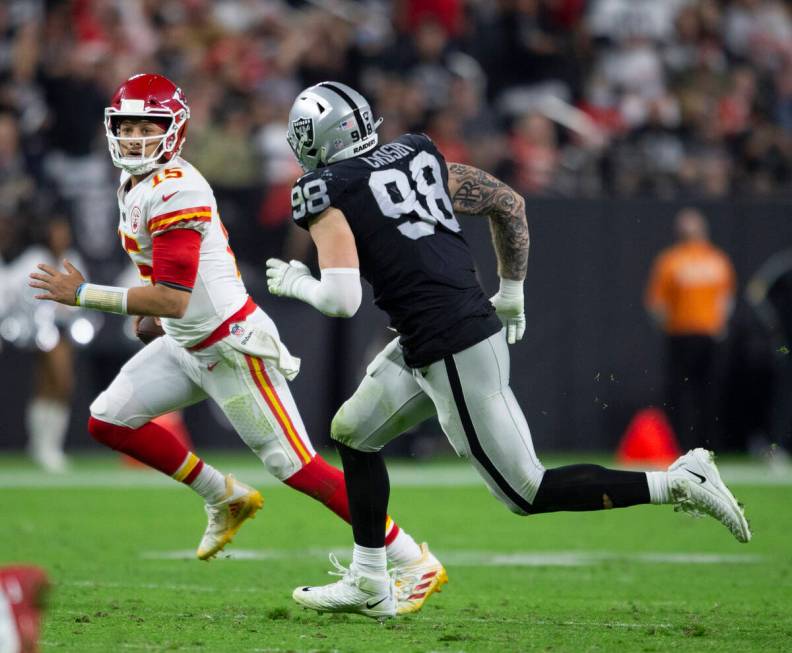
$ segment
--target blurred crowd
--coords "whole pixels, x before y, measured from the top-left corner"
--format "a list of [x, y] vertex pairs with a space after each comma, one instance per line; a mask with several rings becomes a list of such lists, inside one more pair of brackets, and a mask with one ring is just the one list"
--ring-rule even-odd
[[285, 141], [285, 120], [292, 98], [303, 87], [329, 78], [360, 88], [385, 120], [381, 133], [384, 141], [410, 129], [429, 133], [449, 159], [469, 163], [497, 174], [527, 195], [571, 197], [644, 196], [670, 197], [789, 194], [792, 154], [792, 11], [780, 0], [274, 0], [7, 0], [0, 4], [0, 253], [29, 238], [15, 231], [57, 211], [71, 216], [82, 250], [95, 262], [114, 257], [116, 171], [109, 165], [101, 114], [116, 85], [140, 71], [161, 72], [183, 86], [193, 111], [185, 154], [211, 182], [241, 258], [255, 261], [289, 246], [289, 187], [299, 172]]

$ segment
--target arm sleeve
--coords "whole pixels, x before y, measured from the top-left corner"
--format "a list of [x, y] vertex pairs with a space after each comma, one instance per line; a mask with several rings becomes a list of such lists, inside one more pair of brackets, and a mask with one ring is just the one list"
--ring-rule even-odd
[[300, 278], [294, 288], [294, 297], [308, 303], [326, 315], [336, 317], [352, 317], [357, 311], [361, 303], [362, 295], [359, 270], [355, 268], [326, 268], [321, 271], [321, 281], [309, 276]]
[[201, 240], [201, 236], [197, 231], [187, 228], [180, 228], [167, 231], [153, 240], [153, 264], [152, 283], [164, 285], [183, 291], [191, 292], [194, 286], [198, 268]]

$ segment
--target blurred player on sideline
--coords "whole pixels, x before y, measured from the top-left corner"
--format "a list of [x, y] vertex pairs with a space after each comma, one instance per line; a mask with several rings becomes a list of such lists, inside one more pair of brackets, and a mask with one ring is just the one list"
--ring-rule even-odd
[[[344, 84], [326, 81], [300, 92], [289, 114], [288, 141], [307, 173], [296, 182], [292, 193], [293, 219], [310, 233], [317, 247], [322, 279], [314, 279], [303, 263], [268, 260], [268, 287], [273, 294], [297, 298], [332, 316], [336, 304], [361, 295], [360, 274], [372, 284], [377, 305], [387, 312], [399, 335], [369, 365], [361, 385], [334, 417], [332, 429], [345, 469], [355, 543], [351, 565], [339, 582], [320, 587], [297, 587], [292, 596], [300, 604], [321, 611], [358, 613], [381, 619], [397, 614], [396, 597], [404, 601], [401, 587], [388, 576], [381, 522], [387, 511], [390, 484], [380, 448], [404, 431], [435, 413], [457, 454], [470, 458], [493, 494], [516, 514], [595, 510], [643, 504], [676, 504], [679, 509], [710, 514], [724, 524], [740, 542], [749, 541], [751, 534], [740, 507], [719, 477], [710, 452], [697, 448], [678, 459], [666, 472], [617, 471], [584, 464], [545, 470], [535, 454], [527, 422], [509, 386], [509, 345], [521, 340], [525, 327], [523, 284], [527, 268], [529, 236], [523, 198], [497, 179], [471, 166], [447, 162], [426, 135], [405, 134], [379, 147], [375, 121], [366, 98]], [[455, 213], [488, 216], [501, 280], [499, 292], [488, 301], [476, 279], [473, 261]]]
[[[136, 288], [100, 286], [86, 282], [82, 275], [69, 261], [64, 261], [65, 273], [43, 263], [31, 277], [31, 286], [45, 291], [36, 298], [119, 314], [160, 316], [165, 335], [152, 341], [125, 364], [110, 386], [93, 401], [88, 428], [95, 439], [183, 482], [206, 500], [209, 523], [196, 555], [203, 560], [214, 556], [263, 504], [259, 492], [218, 471], [191, 452], [166, 428], [151, 419], [211, 397], [218, 404], [243, 440], [276, 478], [320, 501], [345, 520], [350, 521], [343, 473], [327, 464], [313, 448], [287, 384], [298, 372], [299, 360], [292, 357], [280, 339], [275, 324], [247, 294], [209, 185], [196, 169], [180, 156], [190, 113], [184, 94], [170, 80], [156, 74], [135, 75], [119, 87], [105, 113], [106, 133], [113, 163], [123, 169], [118, 192], [120, 240], [147, 284]], [[426, 573], [445, 574], [438, 561], [388, 518], [382, 518], [392, 565], [418, 564]]]
[[31, 398], [26, 408], [27, 450], [32, 459], [46, 471], [57, 473], [65, 471], [68, 463], [64, 448], [71, 410], [70, 405], [74, 383], [74, 349], [70, 329], [80, 313], [71, 308], [38, 302], [25, 282], [31, 268], [40, 260], [54, 266], [65, 257], [81, 265], [79, 255], [71, 247], [71, 230], [66, 217], [57, 214], [41, 226], [40, 243], [31, 245], [5, 268], [3, 280], [7, 305], [4, 310], [0, 333], [13, 344], [21, 349], [35, 352]]

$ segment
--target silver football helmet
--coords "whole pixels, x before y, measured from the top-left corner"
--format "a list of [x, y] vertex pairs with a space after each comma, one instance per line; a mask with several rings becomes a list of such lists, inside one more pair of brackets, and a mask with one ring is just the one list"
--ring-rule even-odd
[[308, 171], [362, 154], [373, 149], [378, 143], [377, 129], [383, 120], [374, 121], [370, 105], [362, 95], [348, 86], [337, 82], [322, 82], [301, 92], [293, 104], [289, 114], [287, 140], [304, 170]]

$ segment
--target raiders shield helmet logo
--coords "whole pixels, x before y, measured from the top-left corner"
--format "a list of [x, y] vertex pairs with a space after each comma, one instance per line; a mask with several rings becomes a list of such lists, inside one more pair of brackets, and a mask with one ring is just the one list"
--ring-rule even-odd
[[302, 117], [292, 122], [293, 127], [293, 131], [297, 138], [299, 143], [301, 143], [303, 147], [312, 147], [314, 140], [314, 133], [313, 120], [310, 118], [306, 118]]

